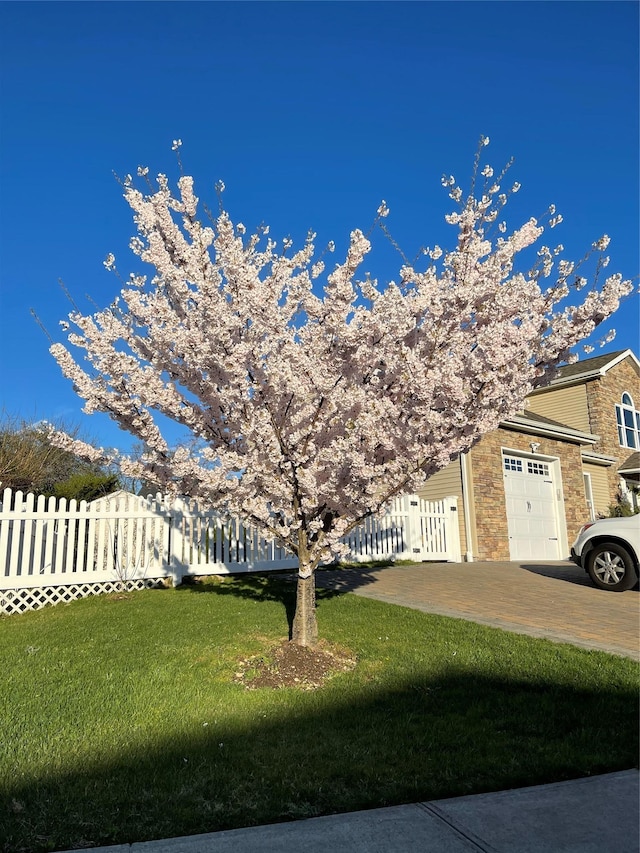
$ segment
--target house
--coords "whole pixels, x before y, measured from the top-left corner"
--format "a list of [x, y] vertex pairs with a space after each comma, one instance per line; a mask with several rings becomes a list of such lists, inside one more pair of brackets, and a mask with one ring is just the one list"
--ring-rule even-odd
[[431, 501], [453, 494], [458, 497], [459, 523], [462, 552], [468, 561], [489, 560], [553, 560], [566, 558], [580, 526], [590, 519], [609, 514], [609, 508], [620, 495], [637, 507], [640, 478], [640, 361], [629, 348], [564, 366], [549, 384], [531, 393], [522, 412], [487, 435], [470, 451], [430, 478], [420, 490], [420, 496]]

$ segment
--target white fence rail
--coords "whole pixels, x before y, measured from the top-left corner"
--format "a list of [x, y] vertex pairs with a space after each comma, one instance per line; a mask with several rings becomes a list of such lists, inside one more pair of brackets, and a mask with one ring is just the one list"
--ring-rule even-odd
[[[91, 503], [51, 499], [5, 489], [0, 507], [0, 613], [14, 613], [101, 592], [155, 585], [170, 577], [175, 586], [187, 575], [223, 574], [297, 567], [297, 559], [280, 546], [261, 535], [257, 529], [182, 499], [142, 498], [121, 492]], [[391, 558], [421, 560], [461, 560], [455, 497], [429, 503], [413, 495], [395, 499], [381, 518], [369, 518], [346, 538], [351, 551], [348, 560], [363, 561]]]

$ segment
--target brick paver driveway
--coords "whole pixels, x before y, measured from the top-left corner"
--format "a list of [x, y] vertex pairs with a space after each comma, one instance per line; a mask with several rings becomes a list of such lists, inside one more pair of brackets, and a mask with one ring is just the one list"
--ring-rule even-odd
[[317, 586], [355, 592], [360, 595], [433, 613], [461, 618], [509, 630], [640, 659], [640, 597], [637, 589], [621, 593], [604, 592], [593, 587], [583, 571], [569, 562], [543, 563], [483, 562], [479, 563], [424, 563], [412, 566], [395, 566], [378, 569], [350, 569], [321, 571], [317, 573]]

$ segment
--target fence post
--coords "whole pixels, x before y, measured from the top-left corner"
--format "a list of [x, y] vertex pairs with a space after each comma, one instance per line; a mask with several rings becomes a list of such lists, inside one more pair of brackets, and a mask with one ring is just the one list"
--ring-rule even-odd
[[408, 559], [420, 561], [422, 553], [422, 539], [420, 509], [420, 500], [418, 495], [408, 495], [404, 496], [406, 516], [406, 550]]
[[445, 504], [448, 511], [448, 534], [447, 549], [450, 561], [458, 563], [462, 561], [461, 553], [460, 534], [458, 516], [457, 497], [449, 497], [445, 499]]
[[188, 556], [185, 552], [185, 538], [184, 534], [185, 520], [185, 505], [183, 499], [178, 497], [174, 501], [167, 518], [170, 527], [169, 536], [169, 571], [174, 588], [181, 585], [184, 575], [188, 573]]

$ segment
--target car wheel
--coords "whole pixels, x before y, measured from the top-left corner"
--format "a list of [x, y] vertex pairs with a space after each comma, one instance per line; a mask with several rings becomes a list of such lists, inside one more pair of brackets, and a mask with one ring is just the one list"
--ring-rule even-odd
[[587, 570], [592, 581], [599, 589], [619, 592], [631, 589], [638, 580], [633, 561], [629, 553], [620, 545], [613, 543], [602, 543], [595, 546], [588, 556]]

